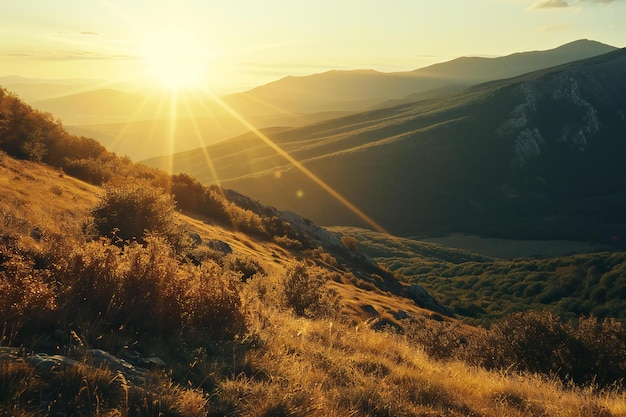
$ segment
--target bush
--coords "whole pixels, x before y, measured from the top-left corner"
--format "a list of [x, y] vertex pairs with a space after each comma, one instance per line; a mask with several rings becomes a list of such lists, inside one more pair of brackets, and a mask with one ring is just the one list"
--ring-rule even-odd
[[572, 350], [576, 343], [572, 336], [571, 329], [555, 316], [549, 313], [531, 312], [513, 314], [493, 325], [480, 346], [482, 365], [490, 369], [516, 367], [525, 371], [545, 373], [559, 372], [561, 376], [570, 375], [573, 368], [572, 357]]
[[105, 193], [98, 204], [92, 210], [93, 222], [96, 232], [100, 236], [113, 236], [116, 243], [128, 242], [135, 239], [142, 244], [148, 235], [156, 235], [161, 236], [174, 246], [182, 245], [183, 233], [175, 221], [175, 202], [170, 196], [163, 193], [160, 189], [143, 184], [134, 184], [117, 187], [109, 186], [105, 188]]
[[406, 321], [403, 325], [404, 332], [408, 339], [416, 343], [421, 346], [429, 357], [440, 360], [448, 360], [456, 357], [467, 342], [462, 333], [462, 329], [458, 323], [453, 324], [445, 321], [440, 322], [422, 318], [417, 320]]
[[214, 337], [231, 337], [246, 331], [245, 318], [242, 312], [240, 295], [241, 283], [239, 276], [206, 264], [196, 269], [193, 281], [187, 287], [184, 299], [185, 313], [183, 324], [187, 327]]
[[307, 266], [303, 263], [299, 263], [287, 270], [285, 275], [279, 284], [287, 306], [300, 316], [310, 315], [317, 316], [331, 315], [335, 313], [338, 300], [338, 294], [333, 290], [326, 287], [326, 285], [329, 280], [328, 276], [321, 274], [310, 274]]
[[626, 331], [620, 323], [614, 320], [606, 320], [601, 322], [594, 318], [581, 318], [577, 326], [563, 321], [551, 313], [531, 311], [514, 314], [493, 325], [490, 330], [474, 334], [471, 340], [471, 347], [464, 352], [467, 359], [488, 369], [513, 369], [549, 375], [555, 375], [564, 380], [570, 380], [582, 384], [598, 384], [607, 386], [626, 378]]
[[173, 256], [172, 250], [161, 238], [147, 238], [145, 247], [136, 243], [126, 246], [123, 251], [115, 247], [92, 242], [76, 249], [58, 262], [55, 278], [61, 290], [58, 296], [59, 312], [64, 322], [100, 324], [103, 332], [123, 328], [130, 332], [137, 331], [146, 336], [154, 335], [174, 337], [185, 333], [202, 334], [211, 337], [231, 336], [244, 329], [243, 315], [240, 310], [239, 277], [223, 270], [214, 263], [208, 263], [199, 267], [178, 262]]
[[614, 319], [605, 319], [601, 321], [594, 317], [587, 317], [579, 320], [575, 336], [584, 346], [583, 354], [578, 360], [577, 373], [573, 376], [580, 380], [588, 381], [595, 380], [598, 384], [607, 385], [626, 378], [626, 330], [623, 324]]
[[[19, 326], [29, 321], [40, 324], [47, 319], [56, 306], [54, 289], [48, 282], [48, 277], [45, 271], [35, 269], [33, 261], [14, 253], [4, 261], [0, 258], [0, 323], [12, 323]], [[0, 254], [4, 256], [1, 246]]]

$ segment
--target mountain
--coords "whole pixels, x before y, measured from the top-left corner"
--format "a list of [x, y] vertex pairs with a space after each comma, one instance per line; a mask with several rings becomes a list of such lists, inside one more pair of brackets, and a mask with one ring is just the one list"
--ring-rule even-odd
[[110, 150], [138, 160], [185, 151], [213, 144], [246, 132], [250, 129], [221, 104], [226, 104], [235, 112], [257, 128], [278, 127], [294, 127], [347, 115], [356, 111], [376, 107], [384, 107], [451, 93], [478, 82], [519, 74], [530, 69], [544, 68], [551, 65], [602, 53], [615, 48], [592, 41], [578, 41], [552, 50], [517, 54], [500, 58], [463, 58], [413, 71], [393, 73], [383, 73], [369, 70], [357, 71], [331, 71], [306, 77], [288, 77], [244, 93], [228, 95], [219, 99], [208, 94], [179, 93], [172, 102], [172, 96], [162, 92], [141, 90], [122, 83], [110, 83], [78, 79], [56, 80], [31, 79], [20, 77], [1, 77], [0, 83], [18, 94], [36, 108], [54, 114], [72, 133], [95, 137]]
[[[402, 235], [456, 232], [460, 231], [495, 236], [611, 241], [623, 241], [626, 235], [622, 214], [626, 208], [626, 168], [620, 159], [626, 150], [626, 76], [626, 50], [622, 50], [513, 78], [482, 84], [457, 94], [363, 113], [270, 135], [271, 140], [388, 231]], [[363, 221], [264, 142], [253, 135], [248, 135], [207, 148], [218, 178], [206, 171], [192, 173], [205, 182], [220, 181], [268, 204], [293, 210], [323, 225], [364, 225]], [[198, 152], [175, 156], [174, 168], [184, 170], [183, 163], [206, 162]]]
[[[297, 112], [313, 112], [329, 110], [359, 111], [389, 100], [396, 100], [411, 95], [413, 100], [427, 98], [440, 89], [439, 94], [445, 93], [451, 88], [470, 85], [501, 78], [506, 78], [584, 58], [601, 55], [617, 48], [590, 40], [578, 40], [550, 50], [519, 53], [497, 58], [463, 57], [412, 71], [385, 73], [369, 70], [342, 71], [334, 70], [323, 73], [299, 77], [291, 76], [256, 88], [241, 94], [227, 96], [225, 100], [249, 101], [270, 103], [274, 106]], [[423, 97], [418, 94], [424, 93]]]
[[98, 82], [94, 80], [70, 79], [58, 80], [38, 79], [34, 79], [16, 76], [7, 76], [5, 77], [0, 77], [0, 84], [19, 95], [24, 100], [28, 102], [33, 102], [44, 99], [76, 93], [92, 88]]

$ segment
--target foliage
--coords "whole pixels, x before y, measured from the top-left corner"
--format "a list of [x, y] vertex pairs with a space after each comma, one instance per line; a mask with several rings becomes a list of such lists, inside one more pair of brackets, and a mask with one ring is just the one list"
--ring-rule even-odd
[[180, 245], [182, 233], [175, 220], [175, 203], [171, 197], [163, 193], [160, 189], [144, 184], [129, 184], [117, 187], [111, 186], [105, 187], [104, 194], [99, 202], [92, 210], [94, 226], [99, 236], [105, 237], [113, 235], [115, 242], [129, 242], [134, 239], [140, 242], [144, 242], [146, 237], [151, 234], [159, 235], [167, 239], [172, 245]]
[[311, 315], [315, 316], [326, 315], [331, 315], [335, 311], [337, 299], [337, 294], [326, 286], [330, 277], [317, 271], [313, 274], [304, 263], [299, 263], [287, 270], [280, 283], [280, 288], [287, 306], [292, 309], [299, 316]]
[[496, 259], [487, 259], [481, 262], [468, 261], [453, 263], [438, 257], [412, 259], [396, 258], [389, 260], [377, 259], [394, 270], [414, 279], [441, 303], [454, 309], [455, 313], [469, 318], [469, 322], [487, 324], [494, 320], [519, 311], [534, 310], [549, 310], [555, 314], [572, 319], [581, 315], [592, 315], [602, 319], [611, 317], [626, 320], [626, 252], [606, 252], [602, 253], [579, 254], [557, 258], [537, 259], [523, 258], [510, 260]]

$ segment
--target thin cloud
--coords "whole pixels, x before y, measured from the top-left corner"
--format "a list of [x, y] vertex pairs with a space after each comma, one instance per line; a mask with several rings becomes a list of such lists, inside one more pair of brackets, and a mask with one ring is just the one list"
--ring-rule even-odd
[[140, 58], [132, 55], [122, 54], [105, 54], [88, 51], [78, 51], [49, 51], [11, 52], [4, 54], [6, 56], [27, 58], [32, 60], [53, 61], [65, 61], [88, 60], [135, 60]]
[[540, 27], [540, 31], [543, 32], [557, 32], [564, 31], [570, 28], [570, 24], [553, 24], [551, 25], [544, 25]]
[[595, 4], [609, 4], [615, 2], [619, 0], [539, 0], [529, 8], [534, 9], [562, 8], [566, 8], [578, 4], [584, 3]]
[[79, 33], [82, 35], [96, 36], [100, 36], [100, 34], [96, 32], [90, 31], [84, 31]]
[[541, 0], [532, 6], [531, 5], [531, 9], [535, 9], [556, 8], [565, 8], [569, 6], [569, 4], [564, 0]]

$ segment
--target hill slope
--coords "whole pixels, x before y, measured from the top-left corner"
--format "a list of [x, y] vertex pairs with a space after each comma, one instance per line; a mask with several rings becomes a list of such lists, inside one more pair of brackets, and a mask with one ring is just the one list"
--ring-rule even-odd
[[[626, 202], [620, 185], [626, 180], [626, 171], [619, 157], [624, 151], [626, 97], [626, 50], [619, 51], [506, 80], [484, 84], [451, 96], [372, 111], [270, 135], [271, 140], [388, 230], [399, 235], [461, 231], [513, 237], [557, 238], [606, 241], [626, 237], [621, 218]], [[219, 179], [226, 184], [274, 206], [291, 209], [324, 225], [363, 225], [356, 217], [261, 140], [249, 135], [207, 149]], [[217, 181], [207, 171], [197, 176], [205, 182]]]

